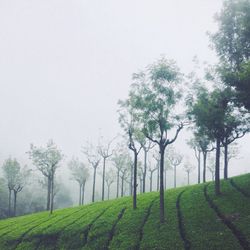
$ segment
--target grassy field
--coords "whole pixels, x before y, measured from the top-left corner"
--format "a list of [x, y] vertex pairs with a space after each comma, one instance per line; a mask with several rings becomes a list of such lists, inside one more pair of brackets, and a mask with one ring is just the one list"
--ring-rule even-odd
[[227, 181], [222, 181], [221, 187], [222, 193], [218, 198], [214, 194], [214, 183], [209, 183], [173, 189], [165, 192], [166, 223], [160, 225], [159, 218], [159, 194], [155, 192], [138, 195], [138, 209], [132, 210], [132, 197], [126, 197], [114, 200], [96, 203], [79, 207], [57, 210], [51, 215], [45, 212], [3, 220], [0, 220], [0, 249], [80, 249], [195, 249], [199, 250], [208, 249], [214, 250], [231, 249], [250, 249], [250, 174], [235, 177]]

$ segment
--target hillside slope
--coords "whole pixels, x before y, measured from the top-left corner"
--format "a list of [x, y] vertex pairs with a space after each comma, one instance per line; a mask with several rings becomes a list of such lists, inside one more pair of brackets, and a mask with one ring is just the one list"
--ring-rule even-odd
[[53, 215], [44, 212], [0, 221], [0, 249], [127, 249], [226, 249], [250, 249], [250, 174], [239, 176], [226, 181], [222, 181], [222, 194], [219, 198], [214, 196], [214, 183], [209, 183], [168, 190], [165, 194], [167, 223], [160, 225], [159, 220], [159, 193], [153, 192], [138, 196], [138, 209], [133, 212], [131, 197], [122, 198], [115, 200], [96, 203], [84, 206], [54, 211]]

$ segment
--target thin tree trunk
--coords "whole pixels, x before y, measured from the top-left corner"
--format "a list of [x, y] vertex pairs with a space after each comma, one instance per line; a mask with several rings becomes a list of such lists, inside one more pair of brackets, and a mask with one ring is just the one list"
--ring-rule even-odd
[[116, 198], [120, 197], [119, 196], [119, 183], [120, 175], [120, 171], [118, 168], [117, 173], [117, 189]]
[[174, 188], [176, 188], [176, 164], [174, 167]]
[[94, 167], [93, 183], [92, 197], [92, 202], [96, 201], [95, 200], [95, 188], [96, 174], [96, 167]]
[[108, 197], [107, 197], [109, 201], [110, 197], [110, 185], [108, 185]]
[[11, 215], [11, 190], [9, 187], [9, 199], [8, 210], [8, 214], [10, 218]]
[[50, 206], [51, 202], [50, 204], [51, 200], [51, 178], [50, 175], [47, 179], [47, 183], [48, 181], [47, 186], [47, 211], [51, 210], [50, 209]]
[[216, 156], [215, 173], [215, 194], [218, 195], [220, 194], [220, 138], [217, 138], [216, 141]]
[[83, 204], [82, 203], [81, 201], [82, 199], [82, 185], [83, 184], [79, 183], [79, 205]]
[[144, 194], [145, 192], [146, 178], [147, 164], [147, 150], [145, 147], [144, 152], [144, 164], [143, 179], [143, 190], [142, 190]]
[[224, 147], [224, 179], [228, 179], [228, 146], [227, 141]]
[[14, 189], [14, 207], [13, 216], [16, 216], [16, 211], [17, 197], [17, 193]]
[[203, 183], [207, 182], [206, 181], [206, 164], [207, 152], [203, 152]]
[[200, 170], [201, 162], [200, 164], [201, 157], [201, 153], [202, 152], [198, 151], [198, 184], [200, 184]]
[[133, 209], [136, 209], [137, 207], [137, 154], [134, 150], [134, 174], [133, 178], [134, 176], [133, 191]]
[[152, 192], [152, 182], [153, 172], [150, 172], [150, 192]]
[[85, 181], [82, 185], [82, 197], [81, 204], [83, 205], [84, 204], [85, 194], [85, 183], [86, 183]]
[[159, 187], [160, 185], [159, 186], [160, 181], [160, 177], [159, 179], [160, 175], [160, 165], [161, 164], [157, 163], [158, 167], [157, 172], [157, 191], [159, 191]]
[[130, 183], [130, 194], [132, 197], [133, 193], [133, 166], [131, 163], [131, 170]]
[[163, 183], [164, 179], [163, 181], [164, 169], [164, 146], [160, 146], [160, 222], [163, 223], [164, 223], [165, 219], [164, 202], [164, 187]]
[[51, 197], [50, 210], [50, 214], [52, 214], [54, 205], [54, 173], [51, 178]]
[[105, 182], [105, 169], [106, 163], [106, 159], [104, 156], [103, 161], [103, 169], [102, 184], [102, 201], [104, 201], [105, 185], [104, 186]]
[[124, 178], [122, 176], [121, 189], [121, 197], [123, 197], [123, 193], [124, 183]]

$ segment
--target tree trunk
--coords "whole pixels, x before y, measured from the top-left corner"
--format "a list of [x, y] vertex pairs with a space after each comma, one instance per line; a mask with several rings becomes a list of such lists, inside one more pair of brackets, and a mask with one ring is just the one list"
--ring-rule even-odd
[[133, 191], [133, 209], [136, 209], [137, 207], [137, 153], [138, 152], [134, 151], [134, 172], [133, 176], [134, 174], [133, 178], [134, 176]]
[[10, 218], [11, 214], [11, 190], [9, 187], [9, 198], [8, 196], [9, 200], [8, 209], [8, 214]]
[[174, 167], [174, 188], [176, 188], [176, 164]]
[[130, 183], [130, 194], [132, 197], [133, 193], [133, 166], [131, 163], [131, 170]]
[[124, 177], [122, 177], [121, 188], [121, 197], [123, 197], [123, 194], [124, 190], [123, 192], [124, 184]]
[[14, 207], [13, 216], [16, 216], [16, 211], [17, 197], [17, 191], [14, 190]]
[[203, 183], [207, 182], [206, 181], [206, 164], [207, 152], [203, 152]]
[[84, 204], [85, 194], [85, 183], [86, 183], [85, 181], [82, 185], [82, 197], [81, 204], [83, 205]]
[[104, 186], [105, 182], [105, 169], [106, 163], [106, 159], [104, 156], [103, 161], [103, 169], [102, 184], [102, 201], [104, 201], [105, 185]]
[[164, 182], [163, 178], [164, 172], [164, 153], [165, 149], [164, 146], [161, 145], [160, 148], [160, 222], [163, 223], [164, 223], [165, 219], [164, 202], [164, 185], [163, 180]]
[[50, 210], [50, 214], [52, 214], [54, 205], [54, 173], [51, 178], [51, 197]]
[[160, 176], [160, 165], [161, 164], [157, 163], [158, 167], [157, 172], [157, 191], [159, 191], [159, 186], [160, 180], [159, 182]]
[[142, 189], [143, 193], [145, 193], [146, 178], [147, 164], [147, 151], [148, 150], [144, 149], [144, 164], [143, 179], [143, 191]]
[[92, 202], [96, 201], [95, 200], [95, 188], [96, 174], [96, 167], [94, 167], [93, 183], [92, 197]]
[[150, 175], [150, 192], [152, 192], [152, 182], [153, 172], [151, 170]]
[[215, 194], [218, 195], [220, 194], [220, 138], [217, 138], [216, 141], [216, 156], [215, 173]]
[[47, 209], [45, 210], [49, 211], [50, 210], [50, 206], [51, 202], [50, 204], [51, 200], [51, 178], [52, 177], [48, 176], [47, 181], [48, 182], [47, 185]]
[[82, 185], [83, 184], [79, 183], [79, 205], [83, 204], [81, 203], [82, 197]]
[[198, 184], [200, 184], [200, 164], [201, 166], [200, 162], [201, 158], [201, 153], [202, 152], [198, 151]]
[[110, 198], [110, 185], [108, 185], [108, 201]]
[[228, 146], [227, 141], [224, 147], [224, 179], [228, 179]]
[[119, 196], [119, 183], [120, 175], [120, 171], [118, 168], [117, 173], [117, 187], [116, 198], [120, 197]]

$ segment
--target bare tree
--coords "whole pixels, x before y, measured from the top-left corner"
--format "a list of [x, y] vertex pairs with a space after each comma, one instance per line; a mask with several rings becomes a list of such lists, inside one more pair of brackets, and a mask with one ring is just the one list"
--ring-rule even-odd
[[105, 181], [107, 185], [108, 191], [107, 197], [109, 201], [110, 198], [110, 189], [111, 185], [115, 182], [115, 174], [113, 170], [111, 169], [106, 173], [105, 177]]
[[176, 188], [176, 171], [177, 165], [178, 167], [181, 163], [183, 158], [183, 156], [176, 151], [173, 147], [169, 147], [169, 150], [167, 152], [167, 158], [169, 162], [173, 167], [174, 173], [174, 188]]
[[115, 151], [114, 151], [113, 155], [112, 160], [116, 169], [117, 169], [117, 183], [116, 198], [120, 197], [119, 196], [119, 192], [120, 178], [120, 173], [122, 169], [126, 163], [127, 159], [127, 153], [122, 145], [123, 144], [118, 144]]
[[93, 173], [93, 180], [92, 197], [92, 202], [96, 201], [95, 200], [95, 191], [96, 175], [96, 171], [101, 159], [98, 153], [98, 149], [96, 150], [92, 144], [88, 143], [87, 144], [83, 149], [83, 152], [86, 156], [89, 163], [93, 168], [94, 172]]
[[[100, 141], [98, 147], [98, 152], [100, 156], [101, 156], [103, 160], [103, 164], [102, 179], [102, 201], [104, 200], [105, 194], [105, 178], [106, 160], [110, 157], [112, 156], [112, 152], [110, 148], [112, 143], [116, 137], [111, 140], [104, 146]], [[103, 142], [103, 137], [102, 140]]]
[[78, 182], [79, 186], [79, 205], [83, 205], [84, 203], [85, 186], [86, 182], [89, 177], [89, 171], [88, 169], [83, 162], [80, 162], [78, 158], [72, 158], [72, 160], [68, 162], [68, 166], [71, 171], [72, 177], [74, 180]]
[[158, 169], [158, 165], [157, 163], [155, 167], [152, 167], [151, 163], [149, 163], [149, 169], [150, 177], [149, 175], [150, 183], [150, 192], [152, 192], [152, 187], [153, 173]]
[[187, 162], [187, 163], [184, 164], [183, 168], [184, 170], [187, 174], [187, 183], [189, 186], [190, 182], [190, 173], [196, 168], [194, 166]]
[[37, 147], [32, 144], [31, 143], [31, 148], [29, 152], [28, 151], [29, 156], [33, 163], [37, 168], [47, 179], [48, 186], [47, 189], [47, 210], [51, 210], [50, 211], [51, 214], [53, 212], [54, 192], [54, 182], [55, 174], [56, 170], [59, 166], [60, 161], [63, 159], [63, 155], [52, 140], [49, 140], [49, 141], [46, 146], [47, 147]]

